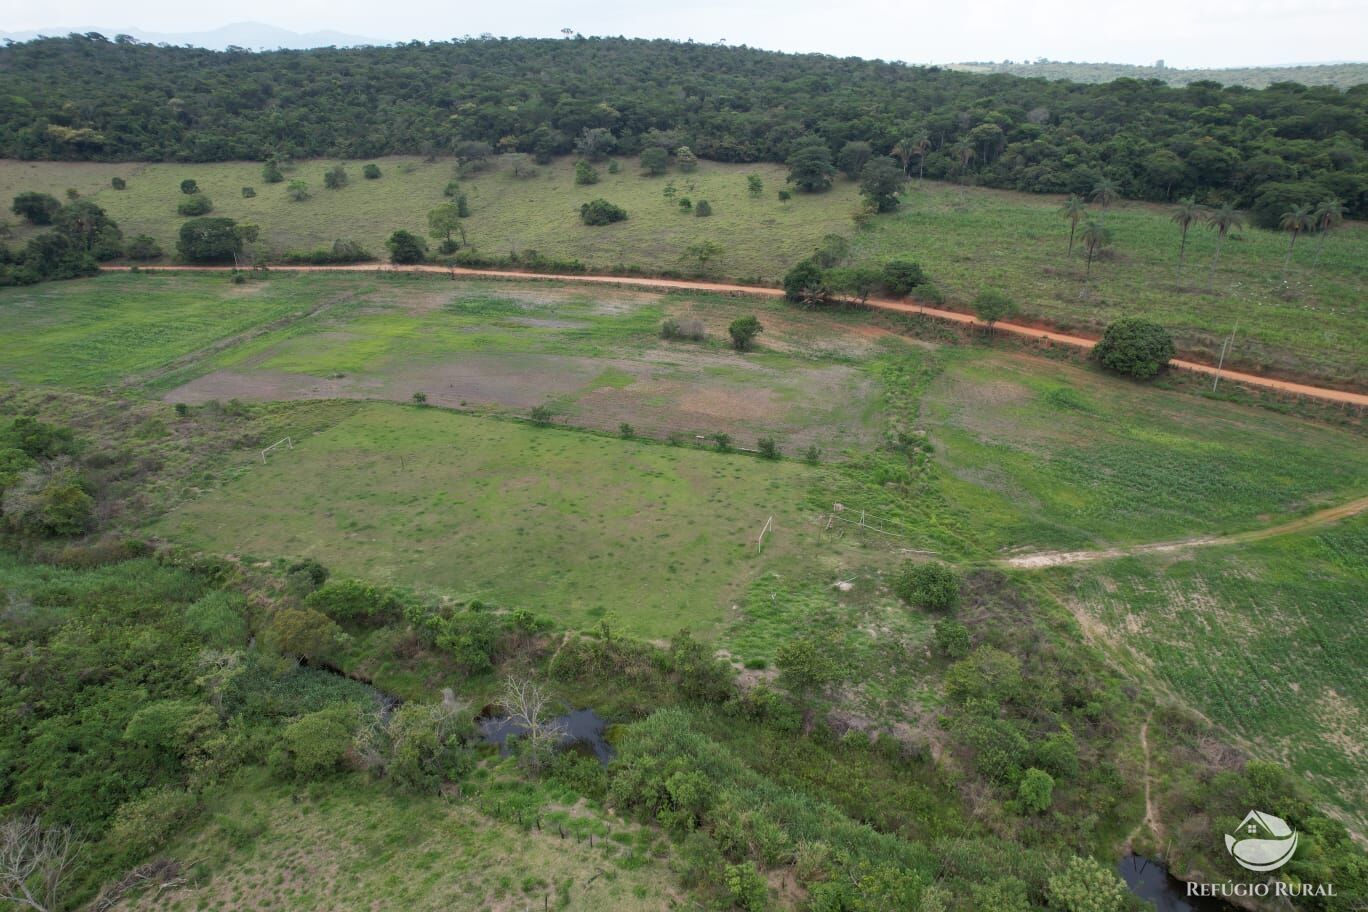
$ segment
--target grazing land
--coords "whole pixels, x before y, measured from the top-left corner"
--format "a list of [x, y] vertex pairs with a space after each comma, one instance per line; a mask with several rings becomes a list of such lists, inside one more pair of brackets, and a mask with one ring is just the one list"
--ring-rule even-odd
[[[856, 262], [908, 256], [921, 264], [951, 306], [967, 309], [984, 287], [1009, 290], [1024, 318], [1095, 333], [1119, 316], [1145, 316], [1169, 327], [1182, 351], [1214, 363], [1231, 332], [1236, 335], [1225, 360], [1234, 368], [1312, 378], [1361, 389], [1368, 374], [1368, 310], [1362, 291], [1368, 276], [1368, 227], [1350, 221], [1325, 238], [1305, 237], [1296, 244], [1284, 282], [1285, 234], [1247, 226], [1226, 238], [1215, 272], [1209, 270], [1216, 244], [1214, 233], [1197, 226], [1189, 234], [1183, 280], [1176, 275], [1179, 234], [1163, 205], [1133, 202], [1111, 205], [1104, 219], [1112, 242], [1094, 266], [1088, 284], [1081, 244], [1067, 257], [1069, 225], [1057, 212], [1061, 198], [931, 182], [912, 182], [899, 212], [870, 218], [868, 230], [856, 230], [851, 218], [859, 203], [856, 185], [841, 178], [827, 194], [796, 194], [787, 203], [775, 199], [787, 172], [774, 165], [731, 165], [703, 162], [694, 173], [645, 178], [631, 159], [614, 175], [600, 165], [600, 184], [576, 186], [571, 159], [560, 159], [522, 180], [500, 165], [460, 180], [473, 214], [464, 221], [470, 243], [486, 256], [537, 253], [556, 258], [577, 258], [593, 269], [695, 272], [699, 265], [685, 255], [689, 245], [713, 240], [722, 250], [705, 268], [708, 275], [773, 282], [831, 233], [851, 238]], [[385, 255], [384, 240], [398, 227], [425, 234], [427, 211], [448, 200], [441, 193], [454, 174], [450, 160], [382, 159], [380, 180], [353, 179], [341, 190], [323, 190], [322, 175], [335, 161], [301, 161], [291, 174], [315, 186], [310, 200], [290, 202], [283, 184], [262, 184], [257, 163], [115, 165], [0, 162], [0, 190], [78, 184], [119, 223], [126, 236], [148, 233], [174, 254], [181, 179], [195, 179], [220, 214], [259, 226], [267, 255], [329, 247], [338, 237], [357, 241], [379, 258]], [[628, 210], [628, 221], [601, 227], [584, 226], [577, 215], [581, 203], [602, 196]], [[710, 200], [714, 214], [704, 219], [681, 212], [662, 192], [671, 183], [681, 197]], [[762, 176], [764, 193], [753, 199], [745, 189], [747, 174]], [[136, 167], [124, 191], [108, 189], [108, 178], [126, 173]], [[243, 199], [241, 186], [255, 186], [257, 196]], [[21, 240], [34, 230], [20, 227], [15, 236]]]

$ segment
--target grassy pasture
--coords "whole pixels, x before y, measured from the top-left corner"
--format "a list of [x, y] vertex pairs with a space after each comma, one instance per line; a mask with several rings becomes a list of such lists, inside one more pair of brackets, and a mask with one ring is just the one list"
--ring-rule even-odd
[[1009, 353], [960, 348], [943, 350], [944, 369], [931, 383], [923, 400], [922, 418], [945, 474], [945, 496], [973, 513], [972, 526], [987, 546], [997, 549], [1086, 547], [1239, 531], [1348, 500], [1368, 489], [1368, 466], [1359, 437], [1294, 418], [1134, 384], [1082, 368]]
[[[725, 619], [727, 606], [757, 574], [792, 559], [811, 518], [801, 509], [809, 468], [793, 462], [777, 463], [485, 419], [431, 409], [373, 404], [221, 488], [175, 510], [156, 527], [160, 533], [220, 553], [317, 557], [341, 574], [433, 588], [541, 611], [564, 625], [587, 627], [610, 611], [639, 636], [665, 636], [686, 625], [706, 634]], [[777, 529], [758, 558], [754, 539], [771, 514]]]
[[[551, 908], [627, 912], [668, 908], [674, 895], [668, 870], [651, 854], [665, 850], [655, 833], [618, 825], [609, 839], [600, 817], [582, 808], [545, 814], [549, 832], [526, 831], [481, 813], [473, 806], [434, 798], [405, 797], [352, 777], [342, 781], [310, 783], [304, 801], [294, 787], [252, 782], [214, 799], [205, 823], [189, 830], [173, 849], [177, 858], [199, 860], [202, 876], [184, 888], [166, 893], [144, 890], [114, 908], [122, 910], [274, 909], [291, 911], [381, 908], [444, 911], [541, 908], [545, 898]], [[558, 822], [582, 838], [560, 840], [553, 825]], [[592, 849], [584, 837], [591, 832], [598, 836]]]
[[[600, 184], [575, 186], [571, 159], [562, 159], [521, 180], [500, 165], [462, 180], [473, 210], [466, 224], [472, 244], [489, 255], [532, 250], [553, 256], [576, 257], [599, 270], [624, 265], [652, 270], [692, 270], [681, 257], [686, 247], [700, 240], [717, 241], [725, 250], [709, 267], [719, 276], [775, 280], [829, 232], [853, 237], [856, 259], [878, 261], [897, 255], [918, 259], [954, 306], [967, 307], [983, 287], [1003, 287], [1016, 299], [1024, 317], [1093, 332], [1120, 315], [1146, 315], [1170, 326], [1183, 350], [1214, 360], [1223, 340], [1240, 324], [1229, 360], [1235, 367], [1270, 370], [1361, 386], [1368, 375], [1368, 297], [1368, 226], [1352, 222], [1331, 234], [1313, 271], [1319, 238], [1306, 236], [1296, 245], [1286, 287], [1281, 282], [1286, 236], [1249, 227], [1228, 237], [1209, 294], [1207, 268], [1216, 243], [1212, 233], [1198, 226], [1191, 231], [1182, 288], [1175, 275], [1178, 235], [1165, 206], [1128, 202], [1113, 206], [1105, 218], [1114, 244], [1094, 268], [1092, 292], [1083, 295], [1083, 257], [1066, 258], [1068, 225], [1057, 213], [1059, 198], [929, 183], [911, 186], [900, 212], [872, 219], [869, 230], [856, 232], [850, 217], [859, 202], [855, 185], [841, 179], [829, 193], [776, 200], [787, 174], [781, 166], [702, 163], [695, 173], [643, 178], [635, 162], [626, 159], [615, 176], [600, 166]], [[355, 239], [380, 256], [388, 233], [401, 227], [424, 233], [427, 211], [445, 200], [441, 191], [453, 174], [449, 160], [380, 159], [385, 176], [372, 182], [360, 178], [360, 162], [347, 162], [352, 181], [337, 192], [321, 187], [330, 161], [302, 161], [288, 177], [306, 180], [314, 192], [310, 201], [289, 202], [283, 184], [262, 184], [259, 163], [104, 165], [0, 162], [0, 193], [36, 188], [57, 193], [70, 184], [105, 207], [129, 236], [146, 232], [174, 251], [181, 179], [194, 178], [221, 214], [259, 225], [266, 248], [277, 251], [324, 247], [337, 238]], [[600, 228], [585, 227], [577, 217], [579, 204], [600, 195], [628, 209], [629, 221]], [[661, 192], [671, 180], [681, 195], [712, 202], [714, 215], [705, 219], [683, 214]], [[755, 200], [746, 192], [745, 175], [760, 174], [766, 190]], [[109, 178], [117, 174], [130, 180], [126, 191], [110, 190]], [[257, 197], [243, 199], [241, 187], [254, 186]], [[22, 242], [33, 230], [19, 226], [15, 237]]]
[[1368, 517], [1361, 516], [1321, 530], [1228, 547], [1196, 549], [1187, 554], [1132, 557], [1084, 568], [1051, 570], [1048, 579], [1084, 623], [1084, 631], [1142, 678], [1157, 680], [1160, 686], [1231, 732], [1254, 754], [1285, 763], [1312, 782], [1361, 834], [1368, 828], [1362, 785], [1368, 778], [1368, 759], [1362, 735], [1368, 728], [1368, 691], [1361, 667], [1368, 645], [1363, 619], [1368, 603]]

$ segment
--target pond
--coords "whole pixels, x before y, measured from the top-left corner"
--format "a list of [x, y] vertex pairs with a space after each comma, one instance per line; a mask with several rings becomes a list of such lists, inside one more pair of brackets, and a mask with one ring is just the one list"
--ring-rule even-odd
[[[555, 719], [565, 731], [559, 743], [563, 747], [580, 746], [589, 751], [603, 764], [607, 764], [614, 756], [614, 752], [606, 737], [608, 722], [589, 708], [570, 712]], [[526, 727], [506, 717], [482, 715], [476, 722], [485, 741], [499, 745], [501, 754], [507, 754], [507, 738], [511, 735], [519, 735], [526, 732]]]
[[1156, 912], [1234, 912], [1234, 907], [1215, 899], [1198, 897], [1188, 898], [1186, 884], [1171, 875], [1166, 867], [1159, 862], [1137, 855], [1127, 855], [1118, 862], [1117, 872], [1125, 882], [1132, 894], [1153, 904]]

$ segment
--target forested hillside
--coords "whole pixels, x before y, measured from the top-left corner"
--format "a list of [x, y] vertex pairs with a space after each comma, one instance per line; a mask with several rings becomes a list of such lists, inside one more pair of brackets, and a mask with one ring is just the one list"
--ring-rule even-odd
[[1311, 88], [1288, 84], [1257, 91], [1200, 82], [1182, 89], [1132, 80], [1083, 85], [812, 55], [788, 55], [745, 48], [624, 39], [489, 39], [389, 47], [255, 53], [160, 47], [90, 35], [41, 40], [0, 49], [0, 155], [23, 159], [216, 161], [284, 156], [370, 157], [394, 153], [447, 154], [462, 140], [545, 156], [582, 150], [587, 135], [595, 150], [632, 154], [649, 145], [689, 146], [697, 156], [722, 161], [783, 161], [804, 134], [819, 134], [835, 151], [848, 141], [868, 141], [877, 153], [899, 148], [905, 166], [934, 177], [1035, 192], [1090, 192], [1106, 177], [1126, 196], [1162, 200], [1188, 195], [1250, 207], [1265, 193], [1302, 201], [1339, 197], [1352, 217], [1368, 215], [1368, 88]]
[[1123, 78], [1160, 80], [1172, 86], [1184, 86], [1201, 81], [1212, 81], [1224, 85], [1260, 89], [1279, 83], [1295, 82], [1305, 86], [1330, 86], [1344, 90], [1368, 82], [1368, 63], [1340, 63], [1307, 65], [1217, 68], [1180, 68], [1160, 65], [1148, 66], [1100, 62], [1070, 62], [1042, 59], [1037, 61], [964, 63], [952, 66], [967, 72], [1004, 74], [1088, 83], [1108, 82]]

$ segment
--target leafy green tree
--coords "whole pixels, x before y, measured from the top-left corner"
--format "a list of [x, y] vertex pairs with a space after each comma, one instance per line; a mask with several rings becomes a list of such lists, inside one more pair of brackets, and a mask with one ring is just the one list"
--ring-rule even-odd
[[755, 337], [764, 330], [760, 322], [754, 315], [747, 315], [736, 319], [729, 325], [728, 330], [734, 349], [739, 352], [745, 352], [753, 349]]
[[804, 709], [805, 723], [810, 721], [812, 704], [818, 699], [823, 698], [829, 689], [846, 677], [840, 659], [842, 650], [829, 632], [810, 631], [787, 639], [776, 651], [775, 664], [779, 671], [779, 681], [795, 698]]
[[757, 440], [757, 450], [762, 458], [770, 460], [777, 460], [782, 456], [777, 442], [771, 437], [762, 437]]
[[758, 199], [763, 193], [764, 182], [760, 176], [756, 174], [751, 174], [747, 176], [747, 190], [752, 199]]
[[1069, 221], [1071, 226], [1069, 238], [1068, 256], [1071, 256], [1079, 221], [1087, 215], [1086, 203], [1076, 194], [1071, 194], [1059, 210], [1060, 215]]
[[307, 782], [340, 771], [348, 752], [352, 747], [356, 713], [351, 707], [344, 705], [325, 709], [305, 715], [285, 728], [279, 743], [270, 758], [271, 768], [280, 776]]
[[893, 159], [884, 156], [869, 159], [860, 172], [860, 190], [869, 205], [876, 211], [882, 213], [894, 211], [899, 207], [899, 195], [904, 188], [906, 177]]
[[373, 180], [382, 178], [382, 172], [379, 166], [374, 163], [369, 163], [363, 166], [363, 178], [367, 180]]
[[1173, 358], [1175, 351], [1171, 335], [1158, 324], [1139, 318], [1124, 318], [1114, 322], [1107, 327], [1102, 338], [1093, 349], [1092, 356], [1106, 369], [1138, 379], [1148, 379], [1154, 376]]
[[606, 159], [617, 146], [617, 139], [609, 129], [597, 127], [585, 127], [581, 131], [574, 144], [576, 153], [593, 162], [600, 162]]
[[58, 211], [53, 221], [55, 230], [65, 236], [73, 247], [100, 260], [112, 259], [122, 253], [122, 234], [118, 226], [104, 210], [89, 200], [78, 200], [67, 204]]
[[903, 259], [893, 259], [884, 264], [882, 281], [885, 288], [889, 293], [898, 296], [905, 296], [911, 293], [914, 288], [925, 283], [925, 275], [920, 265], [914, 261]]
[[642, 150], [640, 157], [640, 164], [642, 172], [649, 176], [660, 176], [665, 174], [668, 168], [668, 154], [665, 149], [653, 146]]
[[267, 184], [284, 182], [284, 175], [279, 165], [275, 159], [269, 159], [263, 164], [262, 171], [262, 178]]
[[312, 662], [330, 657], [339, 643], [341, 631], [333, 621], [318, 611], [311, 608], [282, 608], [275, 612], [267, 628], [265, 639], [281, 655]]
[[164, 252], [155, 239], [147, 235], [138, 235], [129, 241], [124, 252], [130, 259], [139, 260], [146, 260], [155, 259], [163, 256]]
[[826, 274], [826, 285], [834, 293], [845, 296], [863, 306], [871, 295], [883, 284], [883, 269], [873, 265], [857, 265], [828, 270]]
[[325, 172], [323, 182], [326, 189], [336, 190], [344, 188], [349, 182], [349, 177], [347, 172], [341, 164], [336, 164]]
[[836, 170], [831, 161], [830, 151], [824, 142], [819, 139], [813, 138], [796, 147], [786, 161], [789, 171], [787, 180], [803, 192], [823, 192], [831, 187]]
[[1192, 196], [1180, 201], [1171, 214], [1171, 220], [1180, 228], [1180, 247], [1177, 270], [1177, 280], [1181, 284], [1182, 273], [1185, 257], [1185, 251], [1189, 230], [1194, 223], [1201, 221], [1204, 217], [1205, 209], [1196, 203]]
[[307, 200], [312, 197], [307, 184], [304, 180], [297, 179], [290, 181], [287, 185], [286, 192], [289, 199], [294, 202], [302, 202]]
[[242, 249], [242, 240], [236, 231], [237, 224], [233, 219], [220, 217], [202, 217], [187, 220], [180, 228], [177, 250], [184, 259], [191, 262], [216, 262], [231, 261]]
[[694, 213], [696, 217], [708, 217], [712, 215], [712, 208], [710, 202], [706, 200], [700, 200], [694, 208]]
[[690, 173], [696, 170], [698, 165], [698, 161], [697, 157], [688, 146], [681, 146], [675, 152], [675, 158], [676, 164], [680, 171], [686, 173]]
[[254, 187], [250, 186], [245, 186], [241, 188], [241, 194], [244, 199], [256, 198], [256, 192]]
[[859, 141], [848, 141], [842, 147], [837, 157], [837, 165], [850, 181], [860, 180], [864, 168], [874, 155], [869, 142]]
[[1018, 787], [1018, 799], [1025, 810], [1030, 813], [1041, 813], [1048, 810], [1053, 801], [1054, 779], [1042, 769], [1030, 768], [1025, 771]]
[[825, 303], [829, 295], [824, 270], [813, 259], [805, 259], [796, 264], [784, 275], [783, 284], [786, 298], [791, 301], [809, 306]]
[[923, 129], [917, 129], [910, 132], [901, 139], [897, 141], [889, 152], [901, 162], [904, 175], [910, 177], [910, 162], [914, 156], [919, 160], [919, 182], [923, 179], [924, 175], [925, 156], [930, 147], [930, 135]]
[[1231, 230], [1237, 230], [1243, 227], [1245, 223], [1243, 216], [1230, 204], [1224, 204], [1218, 208], [1205, 214], [1205, 224], [1217, 232], [1217, 240], [1215, 250], [1210, 264], [1208, 288], [1213, 287], [1215, 273], [1224, 241]]
[[971, 639], [967, 626], [948, 618], [936, 622], [934, 629], [935, 642], [938, 650], [950, 659], [961, 659], [967, 656], [971, 649]]
[[390, 253], [391, 262], [398, 265], [421, 263], [427, 256], [427, 244], [424, 239], [404, 229], [398, 229], [386, 240], [386, 246]]
[[575, 166], [575, 183], [578, 185], [592, 185], [598, 183], [600, 178], [596, 169], [587, 160], [579, 160]]
[[974, 303], [975, 315], [987, 325], [991, 335], [995, 323], [1016, 313], [1017, 308], [1015, 302], [1003, 291], [996, 289], [985, 289], [978, 294]]
[[[524, 179], [533, 177], [538, 173], [531, 157], [525, 153], [511, 152], [501, 156], [515, 178]], [[610, 173], [617, 163], [615, 161], [610, 164]]]
[[111, 186], [113, 190], [120, 191], [125, 190], [127, 186], [127, 183], [125, 179], [121, 177], [116, 176], [111, 179]]
[[455, 203], [444, 203], [429, 211], [428, 216], [429, 236], [443, 241], [443, 252], [453, 252], [456, 246], [453, 237], [453, 233], [459, 233], [461, 237], [461, 244], [465, 243], [466, 238], [461, 219], [459, 204]]
[[954, 570], [945, 564], [937, 562], [919, 562], [907, 561], [893, 579], [892, 589], [905, 602], [913, 607], [928, 611], [947, 612], [953, 610], [959, 602], [959, 579]]
[[768, 907], [768, 891], [765, 878], [760, 874], [753, 862], [747, 861], [741, 864], [727, 865], [724, 872], [724, 880], [732, 903], [736, 908], [750, 912], [764, 912]]
[[592, 226], [603, 226], [628, 219], [627, 212], [620, 207], [601, 198], [597, 198], [580, 206], [580, 216], [583, 223]]
[[828, 269], [844, 264], [850, 257], [850, 244], [846, 237], [840, 234], [830, 233], [822, 238], [815, 250], [812, 258], [822, 269]]
[[479, 171], [486, 167], [493, 153], [493, 149], [490, 143], [478, 140], [458, 140], [452, 147], [453, 155], [456, 161], [456, 170], [458, 174], [465, 175]]
[[1005, 703], [1019, 703], [1026, 695], [1020, 660], [1011, 654], [992, 646], [982, 645], [973, 650], [967, 657], [954, 663], [947, 672], [945, 680], [946, 694], [953, 702], [963, 705], [997, 705]]
[[186, 179], [181, 181], [180, 186], [180, 190], [182, 194], [191, 195], [198, 193], [199, 191], [196, 180], [192, 179]]
[[683, 259], [697, 263], [699, 272], [706, 272], [709, 263], [724, 253], [726, 249], [720, 244], [711, 240], [704, 240], [690, 245], [684, 250]]
[[1313, 229], [1314, 224], [1313, 213], [1309, 206], [1296, 206], [1280, 215], [1279, 227], [1289, 234], [1289, 242], [1283, 266], [1283, 281], [1286, 282], [1287, 275], [1296, 241], [1302, 232]]
[[55, 197], [49, 194], [34, 192], [25, 192], [19, 194], [14, 198], [11, 209], [13, 213], [23, 218], [32, 225], [41, 226], [52, 224], [53, 219], [63, 206]]
[[1128, 894], [1125, 885], [1114, 872], [1091, 858], [1074, 857], [1070, 859], [1063, 870], [1049, 877], [1047, 894], [1052, 908], [1057, 908], [1065, 912], [1119, 912], [1127, 908]]

